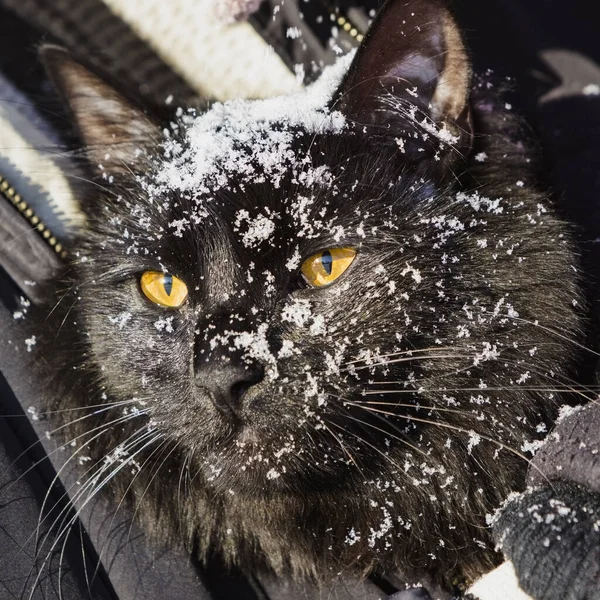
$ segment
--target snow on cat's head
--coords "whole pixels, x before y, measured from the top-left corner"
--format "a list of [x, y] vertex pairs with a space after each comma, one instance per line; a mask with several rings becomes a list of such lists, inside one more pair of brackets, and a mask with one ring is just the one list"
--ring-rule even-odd
[[292, 146], [298, 131], [312, 134], [339, 133], [347, 127], [346, 117], [340, 112], [329, 107], [331, 100], [352, 60], [354, 53], [350, 53], [326, 69], [317, 82], [300, 92], [291, 95], [259, 100], [236, 100], [214, 103], [209, 110], [199, 115], [193, 109], [187, 112], [179, 111], [180, 120], [173, 126], [174, 132], [165, 129], [164, 156], [160, 158], [148, 189], [155, 195], [167, 191], [206, 196], [226, 186], [233, 175], [244, 183], [262, 183], [267, 179], [277, 188], [283, 176], [291, 171], [310, 179], [310, 160], [306, 155], [298, 156]]

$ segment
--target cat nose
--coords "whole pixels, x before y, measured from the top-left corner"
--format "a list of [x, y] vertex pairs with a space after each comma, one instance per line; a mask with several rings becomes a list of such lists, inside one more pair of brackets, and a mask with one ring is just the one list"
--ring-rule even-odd
[[257, 364], [250, 365], [219, 361], [215, 364], [211, 361], [198, 367], [195, 374], [197, 386], [207, 392], [211, 400], [218, 410], [229, 417], [236, 417], [244, 396], [251, 387], [261, 382], [264, 378], [264, 366]]

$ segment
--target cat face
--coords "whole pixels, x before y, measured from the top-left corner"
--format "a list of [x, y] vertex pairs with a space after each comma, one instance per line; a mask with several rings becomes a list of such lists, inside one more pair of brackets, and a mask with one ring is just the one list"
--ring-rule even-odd
[[[321, 135], [295, 128], [285, 152], [293, 156], [274, 187], [271, 173], [250, 162], [255, 172], [240, 181], [237, 164], [218, 192], [201, 193], [193, 186], [190, 194], [161, 188], [154, 179], [142, 179], [135, 204], [124, 199], [107, 207], [98, 239], [90, 239], [81, 268], [81, 300], [95, 360], [105, 366], [105, 377], [120, 398], [145, 397], [157, 427], [203, 454], [208, 469], [220, 470], [225, 485], [261, 485], [266, 476], [274, 479], [276, 486], [296, 485], [308, 477], [323, 483], [354, 475], [346, 444], [360, 458], [361, 421], [374, 419], [350, 403], [364, 400], [369, 381], [384, 374], [394, 382], [423, 377], [418, 364], [384, 363], [407, 348], [433, 345], [445, 326], [436, 319], [421, 332], [421, 315], [437, 304], [439, 286], [424, 282], [420, 270], [441, 264], [443, 251], [431, 252], [432, 232], [422, 226], [423, 214], [415, 207], [447, 202], [432, 179], [417, 179], [396, 161], [397, 149], [360, 140], [354, 131]], [[172, 276], [188, 289], [184, 303], [171, 309], [145, 295], [141, 277], [149, 271]], [[339, 444], [338, 437], [357, 436]], [[99, 254], [97, 241], [108, 250]]]
[[[393, 443], [412, 455], [432, 426], [409, 419], [418, 415], [410, 405], [477, 406], [472, 390], [456, 399], [453, 388], [496, 385], [494, 380], [517, 368], [516, 379], [528, 371], [518, 366], [521, 355], [536, 348], [520, 318], [535, 319], [528, 295], [540, 279], [530, 271], [544, 272], [538, 245], [525, 233], [541, 229], [556, 253], [566, 244], [561, 233], [527, 221], [546, 218], [545, 208], [522, 203], [516, 188], [513, 198], [489, 198], [477, 192], [465, 192], [447, 176], [458, 165], [455, 148], [434, 122], [408, 118], [392, 135], [350, 122], [347, 116], [324, 105], [298, 120], [286, 109], [271, 118], [281, 100], [216, 106], [200, 116], [183, 116], [165, 141], [147, 152], [147, 171], [129, 182], [133, 187], [95, 210], [79, 267], [81, 306], [94, 360], [102, 366], [107, 388], [121, 399], [141, 398], [157, 428], [198, 453], [208, 475], [224, 486], [261, 489], [269, 479], [273, 488], [303, 485], [332, 485], [365, 473], [372, 477], [385, 468], [387, 447]], [[183, 290], [175, 307], [147, 293], [143, 273], [155, 273], [159, 291], [175, 284]], [[498, 358], [510, 361], [511, 368], [498, 366]], [[506, 279], [514, 271], [518, 286]], [[480, 402], [501, 402], [492, 395]], [[489, 437], [501, 434], [490, 426]]]
[[[315, 86], [294, 98], [214, 104], [203, 111], [180, 111], [164, 131], [106, 84], [57, 50], [47, 50], [47, 63], [75, 116], [103, 190], [86, 208], [88, 229], [79, 240], [73, 278], [77, 297], [73, 311], [86, 349], [86, 361], [97, 370], [101, 389], [113, 399], [137, 401], [150, 429], [175, 442], [202, 475], [202, 487], [258, 498], [269, 494], [351, 492], [365, 486], [396, 493], [385, 505], [411, 506], [404, 487], [418, 488], [415, 515], [430, 505], [441, 515], [449, 504], [478, 512], [498, 501], [514, 482], [523, 445], [544, 429], [553, 393], [566, 371], [567, 338], [575, 337], [577, 288], [568, 232], [544, 198], [532, 188], [528, 153], [518, 138], [518, 125], [484, 90], [471, 86], [468, 59], [455, 25], [441, 3], [422, 1], [389, 3], [356, 55], [329, 72]], [[339, 524], [342, 538], [354, 523]]]

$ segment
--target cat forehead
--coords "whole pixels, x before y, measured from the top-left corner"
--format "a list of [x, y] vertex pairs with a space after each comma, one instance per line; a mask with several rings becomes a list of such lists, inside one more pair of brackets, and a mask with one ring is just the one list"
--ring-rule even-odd
[[326, 70], [318, 81], [301, 92], [287, 96], [258, 100], [235, 100], [213, 104], [210, 109], [200, 115], [181, 114], [174, 132], [166, 131], [161, 156], [157, 157], [155, 168], [149, 179], [148, 189], [155, 194], [174, 193], [197, 196], [208, 196], [228, 186], [233, 178], [238, 185], [269, 181], [276, 186], [285, 175], [310, 171], [309, 159], [306, 150], [299, 150], [299, 140], [306, 135], [341, 133], [348, 127], [347, 119], [340, 111], [330, 109], [331, 100], [352, 59], [351, 53]]

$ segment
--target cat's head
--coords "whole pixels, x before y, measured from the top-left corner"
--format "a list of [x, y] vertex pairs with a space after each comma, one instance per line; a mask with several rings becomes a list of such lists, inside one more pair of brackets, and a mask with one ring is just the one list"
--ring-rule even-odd
[[138, 398], [155, 427], [190, 452], [216, 488], [248, 491], [345, 488], [361, 479], [400, 483], [421, 474], [442, 489], [448, 478], [443, 461], [465, 464], [499, 449], [487, 439], [514, 446], [538, 426], [545, 396], [535, 390], [564, 368], [564, 340], [548, 331], [561, 325], [566, 338], [575, 330], [573, 261], [563, 226], [531, 186], [525, 149], [513, 136], [511, 116], [489, 113], [494, 106], [474, 93], [466, 50], [449, 11], [437, 0], [388, 2], [354, 57], [343, 59], [310, 89], [289, 98], [215, 103], [205, 110], [179, 110], [172, 123], [158, 123], [59, 49], [46, 49], [46, 65], [71, 108], [96, 176], [97, 193], [84, 207], [89, 227], [76, 247], [73, 319], [84, 336], [88, 362], [100, 376], [103, 389], [113, 399]]

